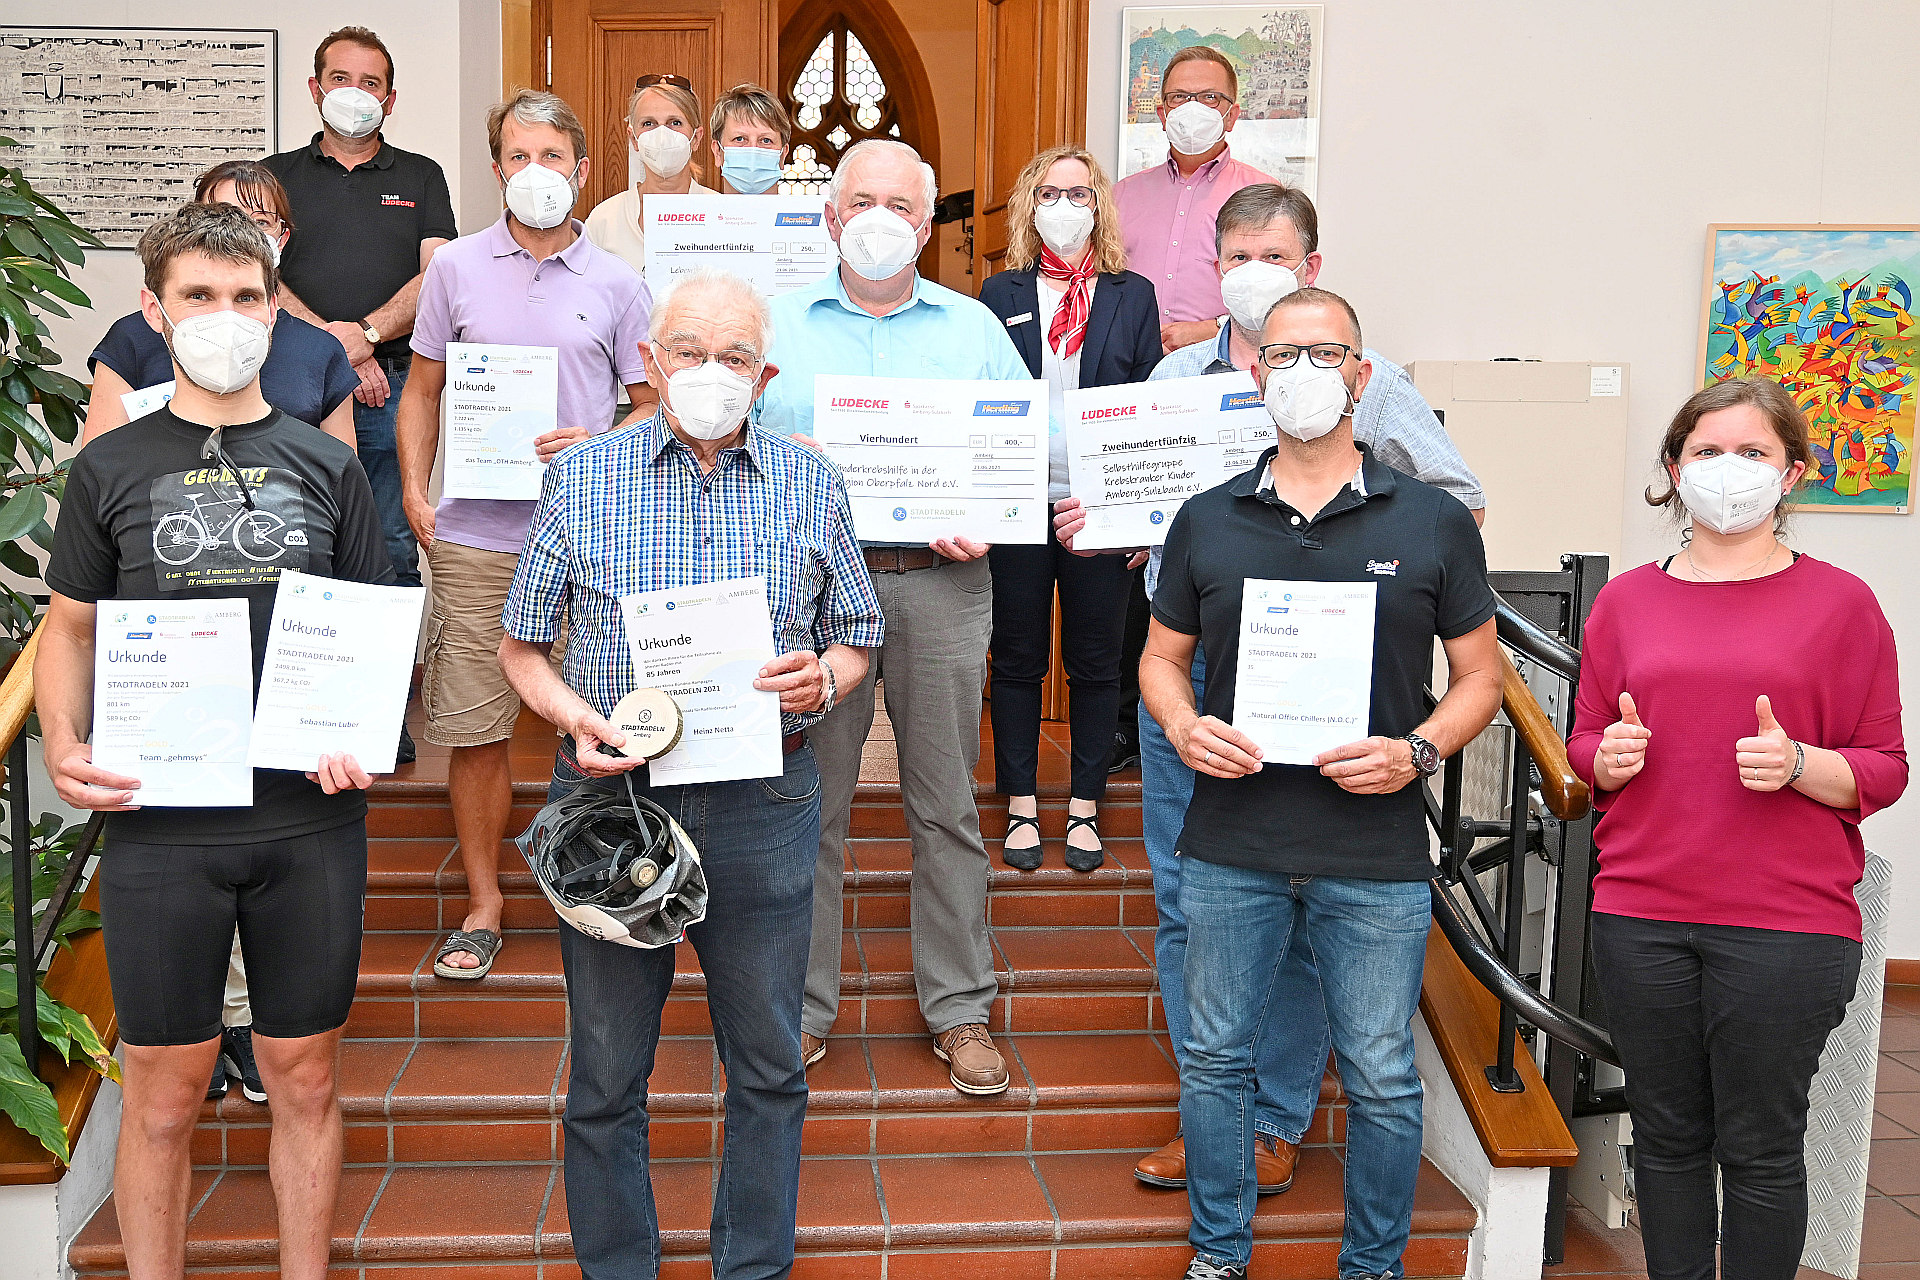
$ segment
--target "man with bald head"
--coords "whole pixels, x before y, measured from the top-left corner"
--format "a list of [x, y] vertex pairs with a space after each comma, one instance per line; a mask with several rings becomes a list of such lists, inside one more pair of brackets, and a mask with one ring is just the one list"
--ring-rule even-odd
[[[898, 751], [901, 789], [912, 841], [911, 924], [916, 987], [921, 1011], [956, 1089], [975, 1096], [1004, 1092], [1009, 1073], [985, 1026], [998, 989], [985, 922], [988, 864], [972, 790], [993, 606], [986, 544], [950, 537], [923, 547], [864, 543], [864, 557], [886, 618], [887, 640], [874, 656], [873, 675], [882, 682]], [[838, 270], [816, 284], [774, 301], [780, 372], [763, 394], [761, 425], [803, 438], [811, 434], [816, 375], [833, 374], [910, 378], [1026, 380], [1030, 373], [999, 319], [981, 303], [922, 278], [915, 265], [931, 234], [936, 176], [910, 146], [871, 139], [849, 149], [830, 181], [825, 216], [841, 257]], [[809, 731], [821, 773], [821, 826], [803, 1030], [808, 1065], [824, 1056], [839, 1003], [844, 849], [864, 745], [876, 710], [870, 681]]]
[[[789, 1274], [792, 1264], [806, 1086], [799, 1027], [819, 829], [819, 776], [803, 730], [861, 684], [883, 621], [853, 535], [849, 502], [838, 472], [817, 454], [745, 421], [754, 396], [779, 371], [766, 358], [771, 336], [766, 304], [745, 280], [717, 272], [687, 276], [652, 313], [644, 355], [648, 383], [663, 394], [653, 421], [568, 448], [550, 464], [505, 607], [499, 665], [523, 702], [563, 731], [548, 800], [585, 786], [625, 796], [624, 774], [644, 764], [606, 719], [635, 682], [618, 601], [628, 594], [756, 576], [765, 578], [776, 653], [753, 685], [780, 694], [785, 772], [766, 779], [634, 788], [673, 814], [700, 851], [708, 885], [707, 916], [685, 934], [699, 955], [726, 1083], [726, 1133], [711, 1222], [712, 1275], [733, 1280]], [[661, 1249], [647, 1159], [646, 1085], [675, 968], [675, 947], [640, 950], [563, 927], [559, 930], [571, 1018], [565, 1169], [575, 1255], [587, 1280], [657, 1275]], [[563, 610], [570, 626], [562, 671], [548, 661]]]

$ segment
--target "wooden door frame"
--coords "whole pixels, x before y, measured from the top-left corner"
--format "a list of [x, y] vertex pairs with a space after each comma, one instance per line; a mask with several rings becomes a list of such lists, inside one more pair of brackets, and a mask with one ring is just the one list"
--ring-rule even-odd
[[548, 90], [547, 40], [551, 34], [551, 0], [501, 0], [501, 34], [502, 46], [501, 95], [502, 99], [517, 86]]

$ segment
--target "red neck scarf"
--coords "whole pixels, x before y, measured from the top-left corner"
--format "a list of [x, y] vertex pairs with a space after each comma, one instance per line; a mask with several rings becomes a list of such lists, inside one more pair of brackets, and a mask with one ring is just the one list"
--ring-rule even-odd
[[1096, 274], [1096, 255], [1089, 253], [1080, 267], [1070, 265], [1049, 247], [1042, 245], [1039, 272], [1049, 279], [1068, 281], [1063, 303], [1054, 313], [1048, 332], [1049, 343], [1063, 359], [1072, 357], [1081, 348], [1090, 316], [1091, 281]]

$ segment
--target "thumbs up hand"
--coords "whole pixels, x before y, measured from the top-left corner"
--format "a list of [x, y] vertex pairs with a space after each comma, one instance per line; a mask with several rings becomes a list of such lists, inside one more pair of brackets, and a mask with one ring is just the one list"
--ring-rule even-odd
[[1741, 784], [1750, 791], [1771, 792], [1785, 786], [1800, 756], [1796, 745], [1774, 717], [1769, 698], [1761, 694], [1756, 703], [1757, 735], [1738, 740], [1735, 746]]
[[1642, 770], [1651, 731], [1641, 722], [1632, 695], [1623, 691], [1618, 699], [1622, 718], [1607, 727], [1596, 753], [1594, 768], [1596, 781], [1603, 791], [1617, 790]]

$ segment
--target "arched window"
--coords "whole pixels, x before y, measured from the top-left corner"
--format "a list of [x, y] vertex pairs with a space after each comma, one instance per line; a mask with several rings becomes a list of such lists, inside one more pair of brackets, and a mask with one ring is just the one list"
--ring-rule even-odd
[[937, 163], [937, 127], [929, 84], [909, 38], [889, 11], [852, 0], [810, 0], [790, 20], [781, 35], [782, 90], [794, 122], [793, 146], [779, 186], [784, 193], [822, 192], [845, 150], [868, 138], [891, 138], [908, 143]]

